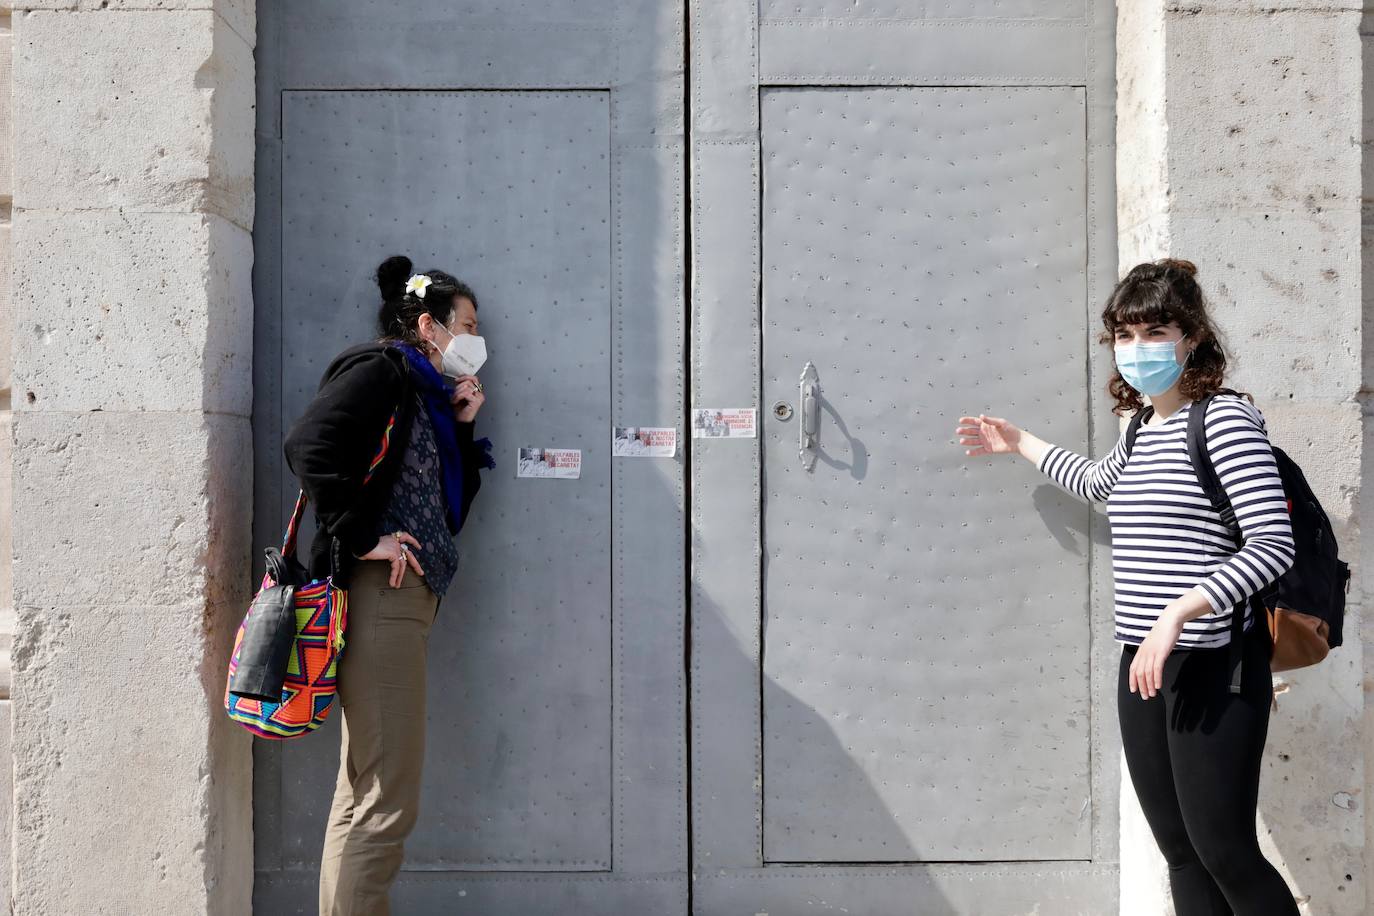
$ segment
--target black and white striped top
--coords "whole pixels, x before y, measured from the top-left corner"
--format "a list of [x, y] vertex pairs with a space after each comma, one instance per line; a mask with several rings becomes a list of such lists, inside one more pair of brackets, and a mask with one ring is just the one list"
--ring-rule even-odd
[[[1130, 644], [1141, 644], [1166, 605], [1189, 589], [1199, 587], [1211, 603], [1212, 612], [1186, 624], [1178, 644], [1179, 648], [1206, 648], [1228, 645], [1231, 609], [1279, 577], [1292, 565], [1295, 553], [1288, 507], [1261, 413], [1241, 396], [1222, 394], [1213, 399], [1206, 416], [1207, 447], [1244, 539], [1238, 551], [1231, 533], [1236, 528], [1211, 508], [1190, 462], [1185, 439], [1191, 402], [1157, 425], [1141, 425], [1128, 461], [1124, 432], [1111, 452], [1098, 463], [1057, 446], [1050, 446], [1037, 467], [1067, 491], [1089, 501], [1106, 502], [1111, 526], [1117, 641]], [[1254, 624], [1247, 604], [1245, 629]]]

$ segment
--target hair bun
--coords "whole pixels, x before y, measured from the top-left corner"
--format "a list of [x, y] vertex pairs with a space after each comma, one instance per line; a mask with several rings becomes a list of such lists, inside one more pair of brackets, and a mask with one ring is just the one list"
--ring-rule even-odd
[[413, 264], [408, 257], [401, 255], [396, 255], [388, 258], [380, 264], [376, 271], [375, 278], [379, 288], [383, 301], [391, 301], [402, 298], [405, 293], [405, 286], [412, 272]]
[[1186, 274], [1190, 277], [1196, 277], [1198, 270], [1197, 266], [1193, 262], [1183, 259], [1165, 258], [1155, 262], [1161, 267], [1167, 269], [1171, 268], [1182, 272]]

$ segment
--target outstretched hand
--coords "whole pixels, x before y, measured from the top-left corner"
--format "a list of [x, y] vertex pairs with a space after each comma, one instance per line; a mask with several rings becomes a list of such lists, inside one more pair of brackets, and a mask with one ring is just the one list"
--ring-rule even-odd
[[956, 432], [960, 439], [960, 445], [965, 446], [967, 456], [1014, 453], [1019, 450], [1022, 430], [1005, 419], [981, 414], [975, 417], [970, 416], [960, 417]]

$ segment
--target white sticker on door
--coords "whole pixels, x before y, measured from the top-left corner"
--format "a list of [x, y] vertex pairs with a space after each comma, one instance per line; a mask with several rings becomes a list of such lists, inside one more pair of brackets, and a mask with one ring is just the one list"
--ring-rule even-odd
[[675, 457], [677, 442], [677, 430], [673, 428], [635, 427], [615, 427], [613, 433], [612, 454], [616, 457]]
[[581, 450], [521, 447], [518, 455], [517, 478], [526, 478], [580, 479], [582, 455]]
[[753, 409], [693, 409], [693, 438], [757, 438], [757, 411]]

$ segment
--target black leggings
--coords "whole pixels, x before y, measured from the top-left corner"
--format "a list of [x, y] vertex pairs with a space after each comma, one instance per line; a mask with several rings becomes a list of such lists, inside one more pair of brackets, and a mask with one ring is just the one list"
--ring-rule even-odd
[[1230, 694], [1229, 649], [1175, 650], [1165, 662], [1162, 691], [1148, 701], [1129, 691], [1128, 672], [1137, 648], [1124, 646], [1120, 667], [1118, 706], [1125, 759], [1145, 816], [1169, 868], [1172, 895], [1177, 916], [1299, 916], [1291, 890], [1260, 850], [1255, 830], [1258, 788], [1272, 696], [1269, 635], [1263, 621], [1258, 619], [1244, 638], [1242, 694]]

